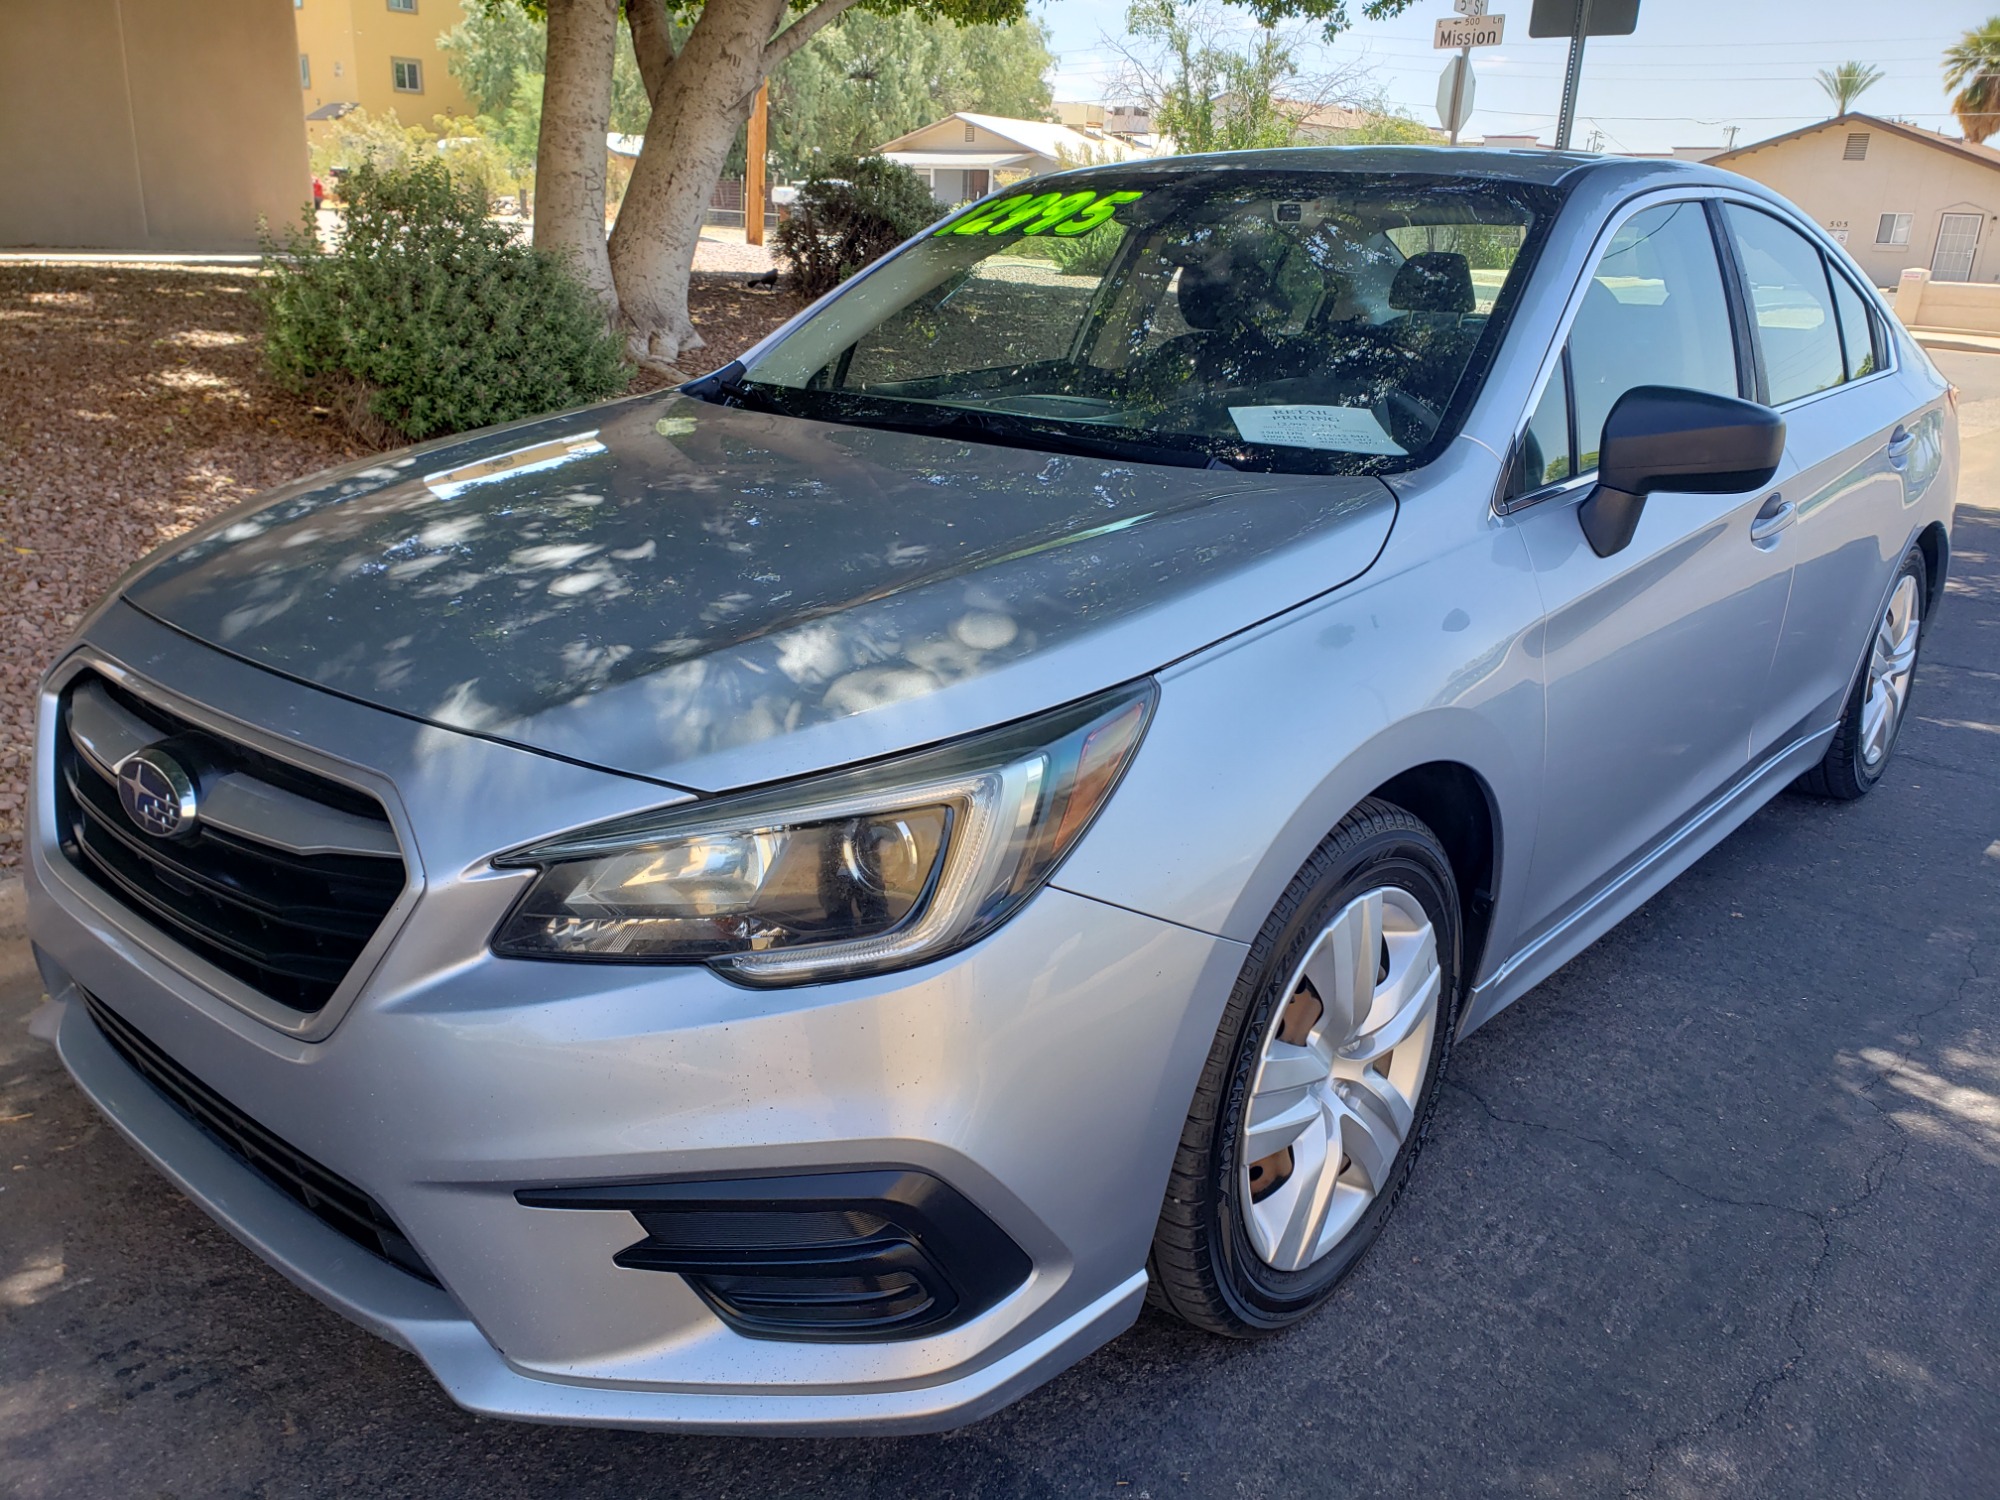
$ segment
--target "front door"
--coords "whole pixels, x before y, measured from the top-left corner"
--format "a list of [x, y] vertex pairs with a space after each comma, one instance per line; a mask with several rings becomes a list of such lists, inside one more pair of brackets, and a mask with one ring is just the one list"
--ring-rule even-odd
[[1949, 213], [1942, 215], [1931, 268], [1933, 280], [1963, 282], [1971, 279], [1973, 262], [1983, 219], [1982, 214]]
[[[1590, 485], [1573, 482], [1513, 514], [1528, 545], [1546, 611], [1544, 654], [1547, 732], [1543, 795], [1529, 882], [1527, 918], [1538, 935], [1570, 915], [1746, 769], [1752, 723], [1765, 692], [1789, 586], [1788, 566], [1750, 540], [1750, 526], [1767, 497], [1763, 490], [1735, 496], [1653, 494], [1629, 547], [1599, 558], [1584, 537], [1576, 512]], [[1620, 394], [1637, 385], [1667, 385], [1730, 395], [1749, 389], [1752, 372], [1741, 370], [1710, 219], [1699, 200], [1642, 208], [1620, 226], [1591, 277], [1570, 336], [1566, 371], [1560, 366], [1534, 417], [1544, 478], [1570, 467], [1586, 477], [1594, 469], [1603, 422]], [[1562, 440], [1565, 377], [1575, 410], [1567, 461], [1552, 462]]]

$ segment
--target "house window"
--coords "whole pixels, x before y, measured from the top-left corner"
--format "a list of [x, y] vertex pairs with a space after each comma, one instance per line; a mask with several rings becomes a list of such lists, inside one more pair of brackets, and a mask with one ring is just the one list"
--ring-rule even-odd
[[976, 138], [976, 129], [974, 125], [968, 122], [964, 126], [964, 141], [968, 143], [974, 142]]
[[419, 93], [423, 91], [422, 66], [419, 60], [392, 58], [393, 86], [397, 92]]
[[311, 73], [308, 53], [299, 53], [299, 67], [301, 87], [307, 90], [311, 89]]
[[1879, 219], [1875, 243], [1879, 245], [1905, 246], [1909, 243], [1912, 213], [1883, 213]]
[[387, 7], [390, 11], [411, 14], [417, 13], [418, 6], [417, 0], [387, 0]]
[[1866, 158], [1870, 135], [1866, 132], [1850, 132], [1847, 137], [1845, 149], [1843, 155], [1843, 160], [1862, 160]]

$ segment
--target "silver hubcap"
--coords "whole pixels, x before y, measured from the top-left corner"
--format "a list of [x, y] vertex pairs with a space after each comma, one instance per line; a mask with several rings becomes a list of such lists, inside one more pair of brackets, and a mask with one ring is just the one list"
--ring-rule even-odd
[[1435, 934], [1419, 902], [1405, 890], [1383, 886], [1347, 903], [1319, 936], [1293, 980], [1267, 1034], [1251, 1090], [1240, 1154], [1239, 1185], [1249, 1235], [1258, 1254], [1274, 1268], [1299, 1271], [1327, 1255], [1349, 1232], [1387, 1182], [1400, 1148], [1409, 1133], [1436, 1037], [1442, 983]]
[[1921, 619], [1916, 578], [1906, 575], [1899, 581], [1875, 637], [1870, 660], [1868, 684], [1860, 722], [1862, 751], [1865, 764], [1871, 770], [1880, 765], [1890, 748], [1906, 702], [1914, 670]]

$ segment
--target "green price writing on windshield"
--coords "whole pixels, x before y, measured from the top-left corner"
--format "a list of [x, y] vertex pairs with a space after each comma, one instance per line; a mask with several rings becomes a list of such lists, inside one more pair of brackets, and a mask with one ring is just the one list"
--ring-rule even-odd
[[1016, 195], [982, 206], [963, 219], [945, 225], [935, 232], [936, 236], [1019, 233], [1023, 235], [1057, 234], [1065, 237], [1085, 234], [1112, 220], [1121, 205], [1141, 199], [1143, 192], [1130, 190], [1104, 194], [1081, 190], [1066, 193], [1058, 191]]

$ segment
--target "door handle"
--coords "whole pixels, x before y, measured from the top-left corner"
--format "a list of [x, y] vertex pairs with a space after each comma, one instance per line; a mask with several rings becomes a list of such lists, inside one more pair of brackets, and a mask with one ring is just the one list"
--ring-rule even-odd
[[1907, 460], [1908, 455], [1915, 442], [1915, 434], [1899, 424], [1894, 430], [1885, 447], [1885, 455], [1893, 467], [1901, 468]]
[[1761, 545], [1771, 540], [1796, 518], [1796, 505], [1775, 493], [1766, 500], [1748, 529], [1751, 542]]

